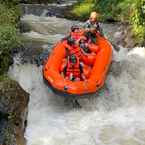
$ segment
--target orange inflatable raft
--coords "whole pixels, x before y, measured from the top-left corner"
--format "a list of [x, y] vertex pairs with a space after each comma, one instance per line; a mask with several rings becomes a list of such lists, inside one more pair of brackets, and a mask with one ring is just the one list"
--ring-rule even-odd
[[86, 94], [94, 93], [104, 85], [104, 84], [108, 69], [112, 59], [112, 46], [108, 40], [98, 34], [96, 34], [97, 43], [96, 46], [99, 47], [99, 51], [96, 52], [95, 58], [93, 63], [91, 62], [90, 66], [91, 66], [87, 77], [85, 80], [77, 81], [72, 81], [65, 79], [65, 78], [61, 73], [60, 69], [64, 60], [64, 59], [66, 56], [66, 51], [64, 43], [64, 41], [58, 42], [54, 47], [51, 53], [47, 59], [48, 60], [45, 60], [43, 67], [43, 76], [44, 78], [53, 89], [54, 90], [63, 94], [72, 95], [77, 95], [82, 96]]

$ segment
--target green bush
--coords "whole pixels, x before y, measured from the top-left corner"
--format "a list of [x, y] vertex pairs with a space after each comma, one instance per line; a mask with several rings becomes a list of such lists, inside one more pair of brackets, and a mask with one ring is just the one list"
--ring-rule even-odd
[[20, 45], [20, 40], [17, 34], [17, 31], [15, 26], [11, 25], [1, 25], [0, 28], [0, 75], [7, 71], [9, 67], [9, 65], [12, 63], [12, 59], [10, 53], [11, 48], [13, 48], [19, 45]]
[[16, 27], [12, 25], [0, 25], [0, 51], [2, 51], [6, 49], [7, 50], [8, 50], [17, 46], [20, 44], [20, 40], [18, 35]]
[[96, 0], [95, 10], [99, 12], [100, 14], [101, 12], [102, 18], [103, 20], [112, 19], [117, 20], [117, 15], [115, 14], [119, 14], [120, 9], [118, 8], [117, 7], [117, 6], [120, 1], [121, 0]]
[[0, 54], [0, 74], [1, 76], [4, 72], [8, 71], [9, 65], [13, 64], [12, 63], [12, 59], [10, 55], [10, 52], [7, 50], [3, 50], [5, 51], [1, 51]]
[[72, 11], [72, 15], [73, 14], [77, 16], [79, 16], [84, 19], [87, 19], [91, 11], [96, 10], [98, 12], [102, 14], [102, 19], [104, 20], [109, 19], [111, 18], [116, 19], [116, 11], [118, 11], [118, 9], [116, 9], [116, 4], [120, 1], [118, 0], [81, 0], [75, 5], [74, 6]]
[[1, 4], [0, 5], [0, 25], [3, 24], [8, 24], [17, 25], [17, 23], [20, 13], [19, 7], [17, 6], [12, 7], [10, 8], [5, 5]]
[[84, 20], [85, 19], [89, 16], [89, 14], [92, 10], [93, 8], [94, 10], [95, 3], [94, 5], [94, 0], [83, 0], [85, 1], [81, 0], [75, 5], [74, 6], [71, 12], [71, 13], [80, 18]]
[[88, 2], [89, 3], [81, 4], [79, 5], [75, 7], [75, 9], [71, 12], [75, 13], [77, 16], [84, 18], [84, 17], [88, 17], [89, 14], [94, 6], [92, 3]]
[[9, 7], [14, 7], [14, 6], [19, 4], [20, 2], [20, 0], [0, 0], [0, 3], [3, 4], [7, 5]]
[[132, 7], [132, 11], [133, 9], [132, 14], [130, 19], [130, 23], [132, 24], [132, 30], [136, 37], [139, 42], [139, 43], [144, 41], [145, 39], [145, 1], [143, 0], [136, 0], [136, 1]]
[[17, 6], [18, 2], [17, 0], [4, 0], [6, 1], [0, 0], [0, 75], [7, 71], [9, 67], [9, 66], [12, 62], [12, 59], [10, 54], [10, 50], [15, 47], [19, 45], [20, 45], [20, 39], [19, 39], [17, 27], [18, 19], [20, 15], [19, 7], [18, 4]]
[[83, 20], [88, 19], [89, 13], [94, 10], [95, 10], [102, 15], [102, 20], [105, 21], [112, 19], [112, 20], [124, 22], [128, 22], [132, 27], [132, 31], [138, 42], [141, 43], [144, 41], [145, 37], [145, 0], [80, 0], [73, 8], [71, 12], [72, 12], [72, 14], [78, 17]]

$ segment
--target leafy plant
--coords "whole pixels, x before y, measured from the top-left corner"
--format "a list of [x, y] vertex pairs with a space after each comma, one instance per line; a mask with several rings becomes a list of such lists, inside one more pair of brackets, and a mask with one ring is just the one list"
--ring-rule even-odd
[[6, 1], [0, 0], [0, 75], [7, 71], [9, 67], [9, 66], [12, 62], [12, 57], [11, 59], [10, 51], [12, 48], [17, 46], [20, 45], [20, 39], [18, 35], [17, 25], [19, 16], [20, 16], [20, 13], [18, 4], [18, 0], [4, 0]]
[[74, 10], [73, 8], [72, 13], [73, 13], [77, 16], [82, 17], [80, 18], [84, 18], [88, 17], [89, 13], [91, 12], [94, 7], [94, 3], [90, 0], [91, 1], [85, 0], [85, 2], [83, 2], [79, 1], [78, 5], [74, 6]]
[[[8, 70], [9, 66], [12, 63], [12, 59], [8, 50], [4, 50], [3, 52], [1, 52], [1, 54], [0, 54], [0, 75], [1, 75]], [[1, 81], [1, 79], [0, 80]], [[1, 78], [1, 77], [0, 77]]]
[[132, 27], [132, 31], [138, 42], [141, 43], [145, 40], [145, 0], [80, 0], [73, 8], [72, 13], [83, 20], [87, 19], [91, 11], [95, 10], [102, 15], [102, 19], [103, 21], [112, 20], [124, 22], [128, 22], [131, 26]]
[[145, 1], [143, 0], [136, 0], [136, 1], [132, 7], [132, 8], [134, 11], [133, 10], [130, 20], [131, 25], [132, 23], [132, 31], [133, 31], [135, 35], [138, 40], [138, 41], [143, 42], [145, 39]]
[[20, 43], [20, 39], [19, 39], [16, 27], [15, 27], [12, 25], [1, 25], [0, 28], [0, 51], [2, 51], [6, 49], [7, 49], [7, 50], [15, 47], [19, 45]]
[[20, 0], [0, 0], [0, 3], [3, 4], [8, 5], [6, 6], [12, 7], [19, 4], [20, 2]]
[[18, 6], [12, 7], [10, 8], [5, 5], [1, 4], [0, 5], [0, 24], [8, 24], [17, 25], [17, 23], [20, 13], [19, 7]]

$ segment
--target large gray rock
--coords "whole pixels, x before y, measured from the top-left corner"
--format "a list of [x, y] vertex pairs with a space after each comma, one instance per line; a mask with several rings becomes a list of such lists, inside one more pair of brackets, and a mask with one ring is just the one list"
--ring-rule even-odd
[[19, 85], [18, 83], [7, 78], [0, 80], [0, 145], [25, 145], [24, 132], [26, 124], [27, 111], [27, 107], [29, 99], [29, 94], [24, 91]]

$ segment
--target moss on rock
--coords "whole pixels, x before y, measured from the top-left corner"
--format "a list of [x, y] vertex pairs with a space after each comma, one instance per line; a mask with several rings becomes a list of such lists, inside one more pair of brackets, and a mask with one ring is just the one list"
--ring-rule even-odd
[[1, 76], [4, 72], [8, 71], [9, 67], [9, 64], [10, 66], [13, 62], [13, 60], [11, 56], [10, 57], [10, 52], [7, 50], [3, 51], [0, 53], [0, 74]]
[[[3, 130], [0, 135], [2, 137], [1, 140], [1, 144], [11, 145], [15, 144], [13, 145], [17, 144], [18, 141], [16, 140], [24, 140], [23, 136], [24, 136], [25, 123], [27, 111], [27, 107], [29, 99], [29, 94], [24, 91], [19, 85], [18, 83], [12, 80], [11, 80], [7, 77], [2, 77], [4, 78], [0, 78], [0, 112], [1, 116], [0, 120], [3, 125], [1, 127], [0, 125], [0, 130]], [[19, 138], [17, 137], [21, 137], [21, 139]]]

